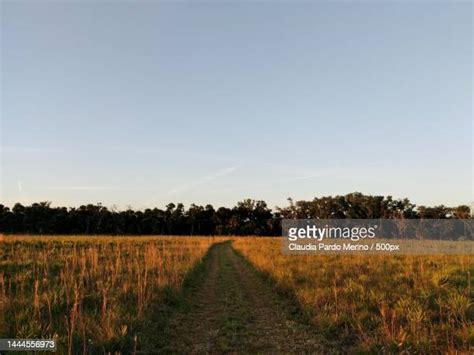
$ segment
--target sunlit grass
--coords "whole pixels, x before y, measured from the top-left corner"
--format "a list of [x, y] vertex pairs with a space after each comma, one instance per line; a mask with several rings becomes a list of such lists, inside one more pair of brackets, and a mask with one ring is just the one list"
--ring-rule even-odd
[[84, 349], [91, 351], [116, 351], [129, 352], [139, 346], [141, 332], [146, 313], [151, 304], [157, 305], [167, 294], [180, 289], [186, 274], [202, 257], [217, 238], [175, 237], [83, 237], [77, 236], [59, 237], [7, 237], [0, 240], [0, 291], [2, 306], [0, 325], [0, 338], [58, 338], [62, 352]]
[[472, 351], [474, 344], [474, 288], [474, 256], [406, 256], [362, 255], [354, 256], [282, 255], [280, 238], [238, 238], [234, 243], [235, 248], [251, 261], [255, 267], [275, 280], [280, 290], [293, 294], [311, 316], [314, 325], [329, 338], [337, 341], [345, 350], [368, 352], [386, 351], [391, 352], [451, 353]]

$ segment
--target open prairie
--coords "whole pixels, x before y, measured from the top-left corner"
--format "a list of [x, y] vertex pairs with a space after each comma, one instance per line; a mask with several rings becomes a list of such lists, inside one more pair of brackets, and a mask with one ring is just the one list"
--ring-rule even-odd
[[262, 353], [338, 353], [345, 352], [468, 353], [473, 350], [474, 339], [473, 322], [474, 318], [473, 297], [474, 256], [288, 256], [280, 254], [280, 238], [235, 237], [231, 238], [193, 237], [50, 237], [6, 236], [1, 240], [0, 285], [1, 305], [0, 338], [57, 338], [61, 353], [170, 353]]
[[395, 255], [326, 255], [282, 255], [280, 238], [242, 238], [234, 241], [234, 248], [246, 258], [265, 276], [271, 278], [280, 291], [295, 298], [309, 315], [312, 325], [328, 338], [335, 339], [345, 351], [408, 353], [468, 353], [474, 349], [474, 255], [435, 255], [429, 256]]
[[196, 266], [212, 244], [220, 238], [158, 237], [86, 237], [72, 236], [30, 237], [26, 236], [12, 237], [2, 237], [0, 244], [0, 291], [1, 301], [0, 338], [58, 338], [62, 352], [76, 352], [80, 349], [87, 349], [93, 353], [101, 350], [130, 352], [137, 348], [141, 340], [139, 334], [143, 329], [146, 315], [151, 305], [155, 306], [181, 289], [187, 273]]
[[0, 0], [0, 355], [11, 352], [75, 354], [226, 354], [331, 354], [474, 355], [474, 294], [473, 23], [473, 0], [381, 0], [227, 1], [157, 0]]

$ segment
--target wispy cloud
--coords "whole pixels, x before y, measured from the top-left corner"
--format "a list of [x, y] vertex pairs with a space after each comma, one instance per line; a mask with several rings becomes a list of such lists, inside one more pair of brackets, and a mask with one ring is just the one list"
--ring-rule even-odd
[[135, 187], [131, 187], [109, 186], [82, 186], [61, 186], [47, 187], [46, 190], [55, 191], [157, 191], [157, 188]]
[[17, 183], [18, 191], [21, 192], [23, 191], [23, 186], [21, 181], [18, 181]]
[[230, 174], [236, 170], [236, 167], [229, 167], [216, 172], [216, 173], [203, 177], [197, 180], [181, 186], [177, 188], [173, 189], [169, 191], [169, 194], [176, 194], [182, 192], [191, 190], [197, 187], [213, 181], [219, 178]]
[[314, 171], [307, 174], [303, 174], [297, 175], [275, 180], [273, 182], [281, 183], [308, 180], [319, 178], [343, 178], [345, 177], [353, 179], [356, 178], [369, 178], [373, 176], [373, 166], [369, 167], [362, 168], [346, 167], [331, 167]]
[[97, 146], [97, 149], [105, 151], [118, 152], [129, 154], [153, 154], [154, 158], [163, 158], [167, 159], [170, 157], [189, 158], [203, 160], [208, 160], [219, 161], [223, 162], [228, 160], [228, 156], [221, 155], [217, 153], [210, 154], [204, 152], [194, 151], [187, 149], [177, 149], [174, 146], [171, 150], [169, 146], [147, 146], [113, 145], [109, 145], [105, 146]]
[[49, 190], [70, 191], [95, 191], [110, 190], [114, 190], [119, 189], [109, 186], [57, 186], [53, 187], [48, 187], [45, 189]]
[[305, 174], [296, 175], [283, 178], [275, 180], [274, 182], [291, 182], [301, 180], [306, 180], [323, 177], [333, 176], [337, 176], [343, 173], [341, 168], [326, 168], [326, 169], [322, 169]]
[[38, 147], [25, 146], [9, 145], [0, 145], [0, 152], [5, 153], [46, 153], [59, 152], [59, 150], [54, 148]]

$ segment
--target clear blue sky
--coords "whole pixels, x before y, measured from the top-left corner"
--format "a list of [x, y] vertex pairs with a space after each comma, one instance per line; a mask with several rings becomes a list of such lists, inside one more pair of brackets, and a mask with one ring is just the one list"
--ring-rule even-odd
[[440, 3], [400, 1], [389, 3], [315, 2], [311, 3], [275, 2], [242, 3], [104, 2], [34, 2], [1, 3], [2, 58], [2, 204], [51, 200], [55, 206], [102, 202], [105, 206], [161, 207], [170, 201], [231, 206], [245, 198], [265, 199], [271, 207], [286, 204], [286, 198], [306, 199], [329, 194], [343, 194], [355, 191], [409, 198], [418, 204], [458, 204], [472, 201], [472, 46], [472, 2]]

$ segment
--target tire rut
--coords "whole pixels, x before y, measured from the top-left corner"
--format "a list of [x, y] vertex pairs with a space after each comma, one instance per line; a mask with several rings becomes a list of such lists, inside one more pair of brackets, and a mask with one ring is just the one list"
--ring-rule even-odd
[[186, 354], [259, 353], [284, 354], [293, 353], [301, 354], [332, 353], [331, 348], [322, 336], [316, 333], [306, 324], [299, 322], [288, 313], [289, 303], [280, 297], [275, 292], [246, 260], [235, 252], [229, 242], [212, 247], [207, 258], [206, 273], [202, 282], [188, 297], [188, 307], [175, 313], [169, 320], [163, 335], [164, 345], [157, 352]]

